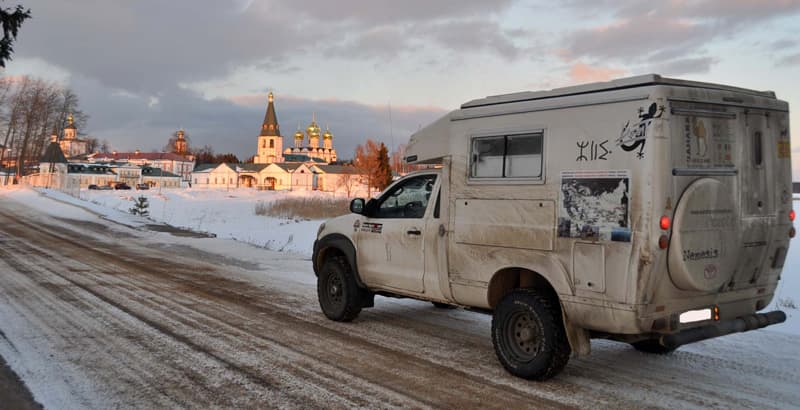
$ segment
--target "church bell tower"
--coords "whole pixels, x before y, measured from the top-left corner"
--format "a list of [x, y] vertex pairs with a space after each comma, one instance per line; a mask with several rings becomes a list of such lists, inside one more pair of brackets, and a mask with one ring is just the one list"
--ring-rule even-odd
[[265, 164], [279, 162], [283, 162], [282, 149], [282, 137], [280, 134], [279, 126], [274, 106], [274, 97], [271, 91], [268, 96], [268, 105], [267, 109], [258, 139], [257, 155], [254, 159], [254, 163]]

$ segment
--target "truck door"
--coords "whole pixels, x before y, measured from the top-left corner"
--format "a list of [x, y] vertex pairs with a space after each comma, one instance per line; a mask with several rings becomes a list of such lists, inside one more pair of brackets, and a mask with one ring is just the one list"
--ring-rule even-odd
[[423, 280], [425, 268], [424, 248], [425, 244], [426, 224], [433, 212], [433, 205], [429, 206], [437, 176], [433, 173], [412, 176], [397, 183], [384, 192], [376, 201], [368, 206], [368, 216], [361, 222], [357, 236], [358, 256], [357, 260], [359, 273], [367, 284], [418, 292], [424, 292]]
[[734, 288], [739, 288], [756, 282], [763, 272], [761, 270], [768, 255], [770, 240], [770, 226], [776, 212], [775, 193], [780, 185], [775, 179], [774, 169], [777, 158], [776, 148], [778, 136], [777, 125], [765, 111], [749, 110], [745, 113], [745, 129], [742, 147], [743, 154], [740, 165], [741, 203], [741, 219], [742, 241], [736, 278], [734, 278]]

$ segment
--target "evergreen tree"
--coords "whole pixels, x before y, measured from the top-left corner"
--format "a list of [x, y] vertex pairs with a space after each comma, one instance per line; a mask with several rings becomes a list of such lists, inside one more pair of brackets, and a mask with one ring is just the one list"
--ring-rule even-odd
[[381, 143], [377, 158], [378, 168], [376, 175], [376, 187], [381, 191], [387, 187], [392, 181], [392, 171], [387, 148], [384, 143]]
[[147, 197], [141, 196], [134, 200], [134, 206], [128, 210], [132, 215], [138, 215], [144, 217], [149, 216], [149, 203]]
[[12, 45], [17, 36], [19, 29], [24, 21], [32, 16], [30, 9], [25, 9], [22, 5], [18, 5], [14, 8], [0, 8], [0, 25], [2, 25], [3, 36], [0, 40], [0, 67], [5, 67], [6, 61], [10, 60], [13, 49]]

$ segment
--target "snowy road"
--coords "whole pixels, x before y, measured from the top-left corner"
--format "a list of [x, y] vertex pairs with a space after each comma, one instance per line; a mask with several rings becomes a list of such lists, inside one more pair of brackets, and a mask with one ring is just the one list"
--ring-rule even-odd
[[548, 383], [527, 382], [507, 375], [495, 358], [489, 334], [490, 317], [460, 310], [442, 311], [422, 302], [376, 298], [376, 308], [365, 310], [353, 324], [328, 322], [319, 312], [310, 262], [286, 253], [271, 252], [229, 240], [182, 237], [119, 226], [82, 211], [50, 215], [0, 195], [0, 353], [27, 384], [36, 399], [48, 408], [171, 407], [344, 407], [553, 408], [572, 407], [615, 408], [661, 407], [668, 408], [787, 408], [800, 404], [800, 339], [764, 330], [686, 346], [669, 357], [649, 356], [618, 343], [594, 340], [592, 357], [573, 359], [560, 376]]

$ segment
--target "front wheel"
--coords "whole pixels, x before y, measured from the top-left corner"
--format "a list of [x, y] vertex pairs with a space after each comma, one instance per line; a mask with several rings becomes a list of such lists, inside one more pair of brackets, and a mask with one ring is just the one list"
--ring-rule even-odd
[[571, 351], [562, 322], [561, 316], [555, 301], [549, 299], [530, 289], [517, 289], [506, 295], [497, 306], [494, 312], [492, 323], [492, 339], [498, 359], [511, 374], [522, 378], [543, 381], [551, 378], [558, 374], [567, 364]]
[[348, 264], [341, 257], [332, 257], [325, 261], [319, 274], [317, 286], [319, 303], [325, 316], [334, 321], [349, 322], [356, 318], [361, 310], [361, 303], [364, 290], [357, 285], [352, 271]]

